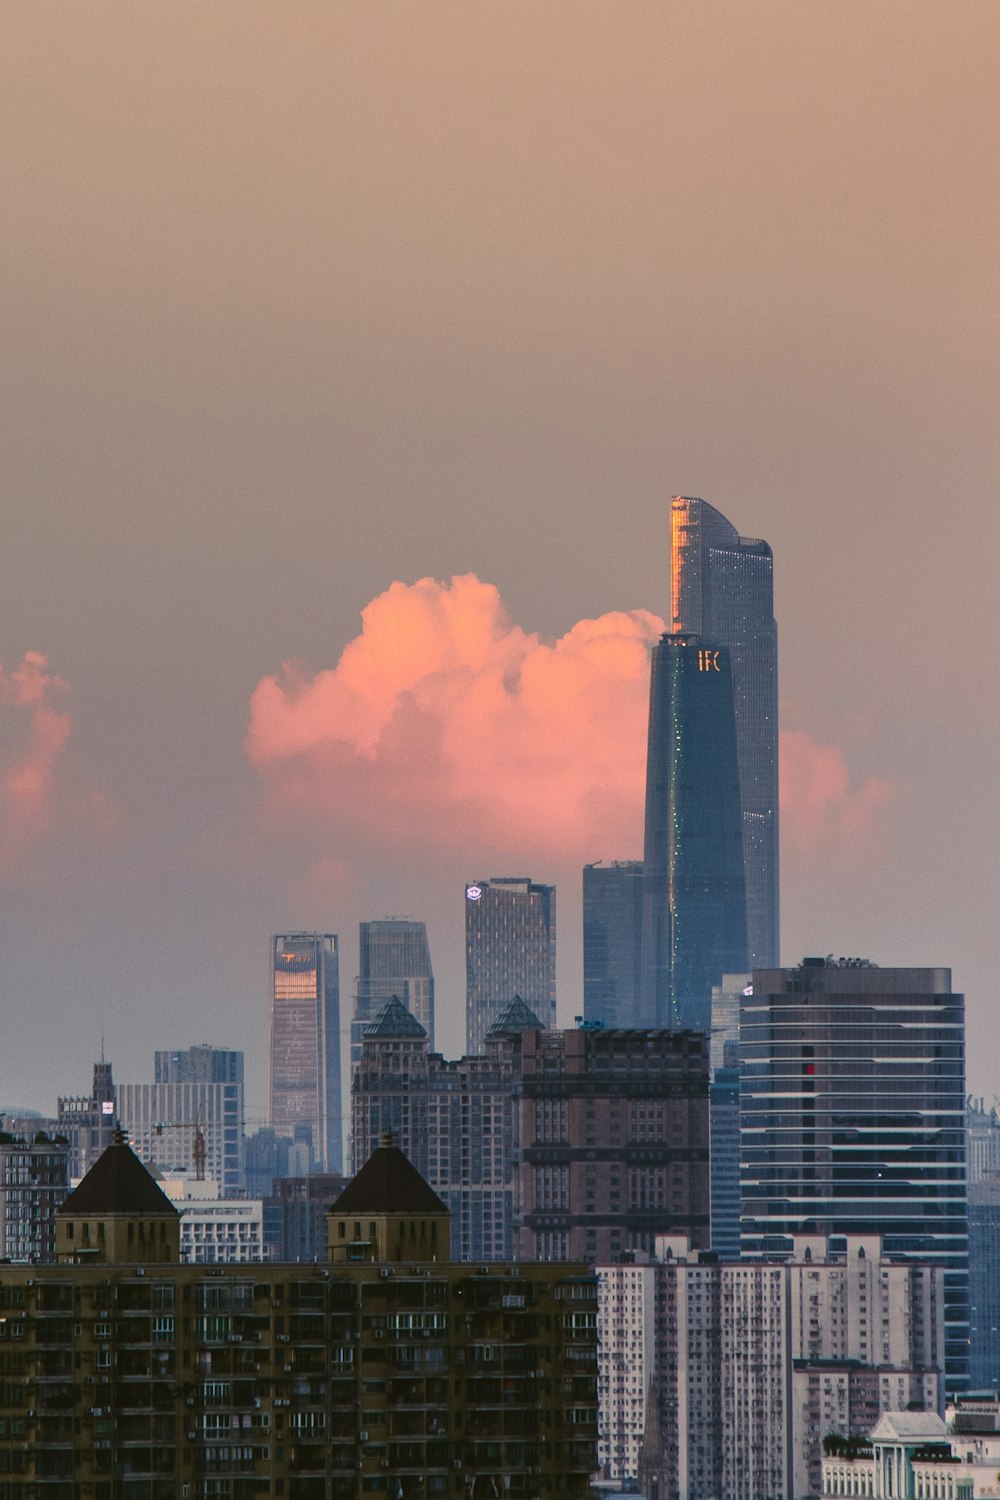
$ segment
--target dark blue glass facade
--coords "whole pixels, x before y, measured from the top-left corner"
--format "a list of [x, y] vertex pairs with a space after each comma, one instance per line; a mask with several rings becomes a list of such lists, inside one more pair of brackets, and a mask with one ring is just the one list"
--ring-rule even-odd
[[466, 935], [466, 995], [467, 1051], [470, 1055], [483, 1052], [488, 1031], [515, 996], [519, 996], [548, 1029], [556, 1025], [556, 887], [532, 882], [528, 877], [493, 877], [470, 884], [465, 887]]
[[695, 633], [728, 649], [732, 667], [743, 828], [749, 967], [766, 967], [779, 963], [778, 839], [778, 725], [777, 632], [773, 612], [773, 554], [766, 541], [741, 536], [723, 514], [699, 498], [675, 496], [671, 506], [671, 630]]
[[583, 871], [583, 961], [584, 1019], [615, 1028], [628, 1028], [639, 1025], [642, 940], [643, 862], [634, 860], [586, 866]]
[[691, 634], [667, 634], [657, 643], [652, 660], [646, 789], [640, 1025], [710, 1031], [712, 990], [724, 975], [747, 968], [747, 939], [741, 808], [730, 655], [726, 649]]
[[963, 1389], [968, 1377], [968, 1234], [965, 1131], [964, 996], [953, 993], [948, 969], [882, 969], [858, 962], [815, 959], [795, 969], [754, 971], [752, 992], [741, 1006], [741, 1246], [744, 1256], [789, 1254], [792, 1234], [878, 1234], [887, 1255], [940, 1263], [945, 1267], [946, 1377], [952, 1391]]

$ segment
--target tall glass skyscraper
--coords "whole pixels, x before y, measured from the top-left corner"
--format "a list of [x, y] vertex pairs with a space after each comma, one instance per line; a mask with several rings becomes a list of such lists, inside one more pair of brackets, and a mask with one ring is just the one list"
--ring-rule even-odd
[[555, 886], [534, 883], [527, 877], [497, 877], [468, 884], [465, 889], [467, 990], [467, 1053], [482, 1053], [487, 1032], [515, 995], [520, 997], [548, 1029], [556, 1023], [556, 965]]
[[744, 996], [741, 1012], [741, 1245], [744, 1256], [789, 1255], [792, 1234], [881, 1236], [886, 1255], [939, 1263], [945, 1268], [946, 1375], [951, 1391], [963, 1388], [968, 1376], [968, 1240], [965, 1133], [964, 996], [952, 992], [949, 969], [882, 969], [860, 961], [813, 958], [792, 969], [754, 971], [752, 994]]
[[425, 922], [407, 919], [394, 918], [359, 923], [359, 972], [354, 1014], [351, 1025], [351, 1067], [361, 1062], [363, 1029], [392, 997], [398, 998], [426, 1031], [429, 1051], [434, 1051], [434, 981]]
[[654, 651], [651, 676], [643, 872], [643, 923], [640, 1025], [711, 1031], [711, 991], [725, 975], [747, 968], [746, 904], [741, 809], [731, 664], [728, 651], [692, 634], [664, 634]]
[[641, 860], [588, 864], [583, 871], [583, 974], [584, 1018], [615, 1028], [629, 1028], [639, 1024], [642, 938], [643, 866]]
[[773, 611], [773, 558], [770, 546], [762, 540], [742, 537], [721, 513], [699, 498], [676, 496], [671, 501], [670, 574], [670, 631], [692, 633], [728, 650], [732, 667], [743, 830], [749, 967], [769, 967], [779, 963], [778, 851], [778, 743], [777, 634]]
[[342, 1122], [338, 940], [334, 934], [298, 932], [273, 936], [271, 946], [270, 1123], [279, 1136], [294, 1137], [296, 1125], [305, 1124], [311, 1128], [314, 1158], [320, 1170], [332, 1173], [342, 1171]]

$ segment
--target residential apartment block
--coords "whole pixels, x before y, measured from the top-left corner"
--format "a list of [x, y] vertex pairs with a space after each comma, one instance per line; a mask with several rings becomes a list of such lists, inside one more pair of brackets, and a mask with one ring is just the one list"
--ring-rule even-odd
[[58, 1220], [58, 1265], [0, 1268], [0, 1492], [6, 1500], [250, 1500], [265, 1495], [294, 1500], [495, 1500], [585, 1500], [596, 1453], [596, 1283], [583, 1266], [465, 1266], [430, 1258], [433, 1244], [447, 1243], [447, 1210], [394, 1145], [382, 1146], [333, 1207], [330, 1220], [327, 1265], [180, 1265], [178, 1214], [120, 1135], [64, 1205]]
[[685, 1234], [696, 1247], [708, 1248], [710, 1228], [709, 1142], [709, 1092], [707, 1038], [701, 1033], [658, 1030], [615, 1030], [585, 1024], [573, 1030], [524, 1032], [520, 1050], [518, 1212], [520, 1253], [523, 1259], [580, 1260], [603, 1265], [628, 1249], [653, 1250], [657, 1234]]
[[911, 1406], [939, 1412], [943, 1398], [944, 1286], [942, 1268], [886, 1260], [877, 1238], [848, 1237], [845, 1251], [834, 1253], [821, 1237], [797, 1237], [792, 1258], [787, 1262], [723, 1263], [692, 1250], [686, 1241], [665, 1237], [658, 1242], [656, 1259], [599, 1267], [599, 1377], [601, 1469], [605, 1480], [631, 1479], [650, 1463], [646, 1406], [651, 1389], [655, 1394], [661, 1450], [652, 1463], [663, 1499], [799, 1500], [821, 1494], [822, 1438], [866, 1434], [882, 1412]]
[[55, 1214], [69, 1191], [68, 1170], [69, 1146], [62, 1138], [52, 1139], [40, 1133], [28, 1139], [9, 1132], [0, 1132], [0, 1259], [37, 1264], [55, 1261]]
[[361, 1059], [352, 1083], [352, 1161], [358, 1170], [389, 1130], [402, 1149], [451, 1210], [452, 1258], [470, 1261], [511, 1259], [515, 1252], [514, 1225], [516, 1099], [520, 1080], [520, 1052], [524, 1035], [542, 1023], [523, 1003], [516, 999], [491, 1026], [481, 1054], [450, 1062], [431, 1050], [423, 1027], [398, 999], [391, 1000], [363, 1030]]

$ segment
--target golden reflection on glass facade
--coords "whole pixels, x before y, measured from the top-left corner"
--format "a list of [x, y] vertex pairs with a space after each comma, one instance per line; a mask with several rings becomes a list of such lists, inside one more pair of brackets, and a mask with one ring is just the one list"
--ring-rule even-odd
[[282, 1136], [293, 1136], [297, 1126], [309, 1126], [315, 1163], [326, 1171], [340, 1171], [342, 1159], [341, 1095], [340, 1072], [338, 940], [334, 934], [295, 933], [272, 938], [271, 980], [272, 998], [270, 1062], [270, 1115], [272, 1127]]

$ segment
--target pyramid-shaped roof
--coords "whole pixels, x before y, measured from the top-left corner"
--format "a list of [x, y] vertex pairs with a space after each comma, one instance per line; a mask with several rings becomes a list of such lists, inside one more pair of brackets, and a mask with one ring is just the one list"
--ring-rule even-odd
[[489, 1028], [487, 1035], [498, 1035], [518, 1033], [528, 1030], [545, 1030], [543, 1023], [519, 996], [515, 995]]
[[386, 1214], [445, 1215], [451, 1212], [402, 1151], [396, 1145], [383, 1143], [376, 1150], [336, 1200], [328, 1212], [335, 1214], [381, 1215]]
[[422, 1038], [427, 1036], [427, 1032], [397, 996], [393, 996], [364, 1028], [363, 1037], [405, 1037]]
[[128, 1215], [140, 1217], [161, 1216], [178, 1217], [178, 1211], [128, 1144], [123, 1133], [116, 1132], [115, 1137], [75, 1189], [65, 1199], [58, 1211], [59, 1216], [91, 1216]]

